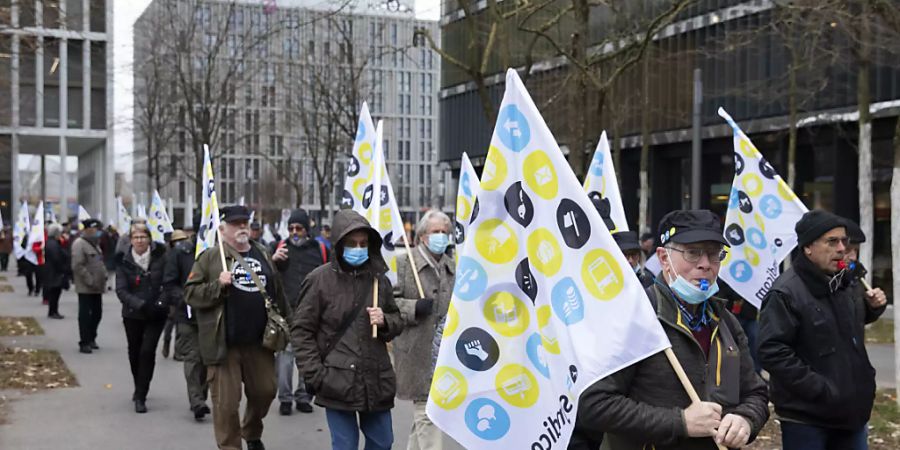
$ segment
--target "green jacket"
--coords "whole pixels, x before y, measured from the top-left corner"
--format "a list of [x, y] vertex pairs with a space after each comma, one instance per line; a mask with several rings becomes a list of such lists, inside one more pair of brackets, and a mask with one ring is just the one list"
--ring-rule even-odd
[[[223, 362], [227, 353], [225, 319], [225, 304], [228, 290], [221, 286], [218, 281], [219, 274], [223, 271], [218, 246], [205, 250], [195, 262], [185, 286], [185, 301], [192, 309], [192, 313], [196, 318], [198, 327], [200, 354], [205, 365], [217, 365]], [[270, 268], [275, 285], [275, 303], [279, 313], [286, 317], [289, 313], [280, 277], [266, 248], [252, 240], [250, 244], [263, 254]], [[228, 267], [233, 267], [234, 259], [226, 254], [226, 263]], [[262, 295], [259, 301], [263, 301]]]

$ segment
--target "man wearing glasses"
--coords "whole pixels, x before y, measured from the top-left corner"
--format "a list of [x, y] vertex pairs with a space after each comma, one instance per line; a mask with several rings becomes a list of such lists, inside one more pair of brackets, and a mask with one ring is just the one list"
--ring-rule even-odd
[[864, 341], [864, 323], [875, 320], [885, 310], [886, 294], [879, 288], [862, 291], [851, 288], [853, 275], [848, 273], [844, 259], [848, 250], [849, 241], [845, 219], [824, 211], [814, 210], [805, 214], [795, 226], [798, 242], [798, 250], [790, 268], [777, 279], [765, 299], [761, 310], [759, 358], [762, 366], [770, 375], [771, 396], [781, 423], [783, 449], [837, 449], [858, 450], [867, 448], [867, 426], [875, 395], [875, 371], [869, 361]]
[[722, 300], [712, 296], [718, 291], [717, 277], [725, 252], [720, 219], [709, 210], [679, 210], [667, 214], [660, 222], [656, 253], [663, 269], [647, 293], [677, 357], [702, 401], [693, 404], [664, 354], [659, 353], [623, 369], [595, 383], [584, 391], [580, 399], [572, 448], [593, 449], [601, 439], [605, 449], [715, 449], [714, 441], [727, 447], [740, 448], [753, 440], [768, 419], [767, 388], [754, 369], [746, 337], [737, 319], [726, 309]]

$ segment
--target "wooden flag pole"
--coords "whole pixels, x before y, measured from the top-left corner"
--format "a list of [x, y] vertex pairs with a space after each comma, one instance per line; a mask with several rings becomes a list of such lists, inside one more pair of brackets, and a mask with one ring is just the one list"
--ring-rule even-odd
[[[373, 284], [373, 308], [378, 308], [378, 298], [379, 280], [376, 274]], [[377, 325], [373, 324], [372, 327], [372, 337], [377, 339]]]
[[[219, 250], [223, 271], [227, 271], [228, 270], [225, 256], [224, 251], [224, 243], [222, 239], [221, 233], [218, 227], [216, 229], [217, 238], [219, 243]], [[245, 269], [250, 270], [249, 267]]]
[[[695, 389], [691, 383], [678, 359], [670, 347], [664, 350], [665, 355], [680, 381], [683, 387], [687, 393], [692, 403], [697, 404], [701, 402], [701, 401]], [[720, 444], [716, 443], [719, 450], [727, 450], [727, 448]]]
[[408, 242], [407, 236], [405, 232], [402, 234], [405, 247], [409, 260], [410, 265], [418, 291], [420, 298], [425, 298], [424, 291], [419, 277], [416, 269], [413, 257], [411, 253], [411, 248]]

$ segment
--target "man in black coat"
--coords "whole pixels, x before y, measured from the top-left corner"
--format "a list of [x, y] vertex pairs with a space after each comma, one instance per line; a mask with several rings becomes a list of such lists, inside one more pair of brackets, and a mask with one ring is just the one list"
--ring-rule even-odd
[[[288, 221], [289, 234], [286, 239], [277, 243], [272, 259], [281, 275], [284, 287], [285, 297], [293, 311], [297, 311], [301, 283], [312, 270], [328, 261], [328, 253], [325, 245], [310, 236], [310, 220], [306, 211], [301, 208], [292, 211]], [[279, 410], [281, 415], [290, 415], [295, 404], [298, 411], [312, 413], [311, 398], [302, 378], [298, 376], [297, 390], [293, 391], [293, 374], [295, 367], [293, 348], [289, 344], [285, 351], [278, 353], [277, 360]]]
[[642, 266], [643, 259], [642, 256], [642, 250], [639, 243], [637, 232], [631, 231], [621, 231], [612, 235], [618, 246], [635, 272], [644, 288], [650, 287], [655, 282], [655, 276], [648, 270]]
[[766, 296], [761, 310], [759, 359], [763, 368], [769, 372], [771, 397], [781, 421], [783, 449], [835, 449], [858, 450], [867, 448], [867, 426], [875, 395], [875, 372], [869, 361], [864, 340], [864, 325], [877, 319], [885, 309], [886, 295], [878, 288], [865, 291], [851, 289], [844, 259], [849, 242], [844, 219], [825, 211], [815, 210], [805, 214], [795, 226], [799, 251], [790, 268], [780, 275]]

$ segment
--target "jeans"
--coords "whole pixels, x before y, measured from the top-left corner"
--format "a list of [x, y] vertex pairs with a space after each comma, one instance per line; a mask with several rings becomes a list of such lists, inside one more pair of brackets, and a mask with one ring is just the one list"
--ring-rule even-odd
[[134, 383], [134, 400], [146, 400], [155, 367], [155, 353], [165, 321], [155, 320], [151, 321], [140, 319], [123, 318], [128, 346], [128, 355]]
[[276, 359], [278, 382], [278, 400], [282, 403], [290, 403], [294, 402], [301, 403], [310, 403], [311, 399], [306, 389], [302, 375], [298, 374], [298, 380], [297, 389], [293, 391], [293, 374], [295, 370], [295, 360], [292, 345], [289, 343], [285, 350], [277, 353], [277, 361]]
[[747, 338], [751, 356], [754, 364], [754, 368], [757, 373], [761, 373], [761, 367], [758, 360], [758, 337], [759, 323], [757, 319], [751, 319], [737, 318]]
[[856, 430], [848, 430], [824, 428], [816, 426], [781, 420], [783, 450], [867, 450], [867, 424]]
[[[364, 450], [390, 450], [393, 443], [392, 423], [390, 410], [373, 412], [352, 412], [326, 409], [326, 417], [332, 440], [332, 450], [359, 450], [359, 431], [361, 430], [365, 437], [365, 443]], [[360, 420], [357, 424], [357, 414]]]
[[78, 315], [78, 319], [80, 338], [79, 345], [88, 345], [96, 341], [98, 327], [102, 317], [102, 294], [78, 294], [79, 310]]

